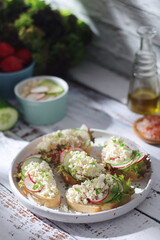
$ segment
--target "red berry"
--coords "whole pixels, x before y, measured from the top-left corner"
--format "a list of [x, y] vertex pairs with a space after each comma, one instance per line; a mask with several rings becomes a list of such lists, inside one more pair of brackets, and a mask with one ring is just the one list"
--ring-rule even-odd
[[10, 55], [14, 55], [15, 51], [13, 47], [9, 44], [5, 42], [0, 42], [0, 58], [4, 58], [10, 56]]
[[1, 68], [3, 72], [13, 72], [18, 71], [24, 68], [23, 67], [23, 66], [21, 62], [17, 57], [13, 56], [10, 56], [6, 58], [1, 61]]
[[24, 65], [26, 65], [30, 63], [31, 61], [31, 54], [29, 50], [25, 48], [21, 48], [23, 49], [20, 49], [16, 52], [16, 56], [21, 60]]

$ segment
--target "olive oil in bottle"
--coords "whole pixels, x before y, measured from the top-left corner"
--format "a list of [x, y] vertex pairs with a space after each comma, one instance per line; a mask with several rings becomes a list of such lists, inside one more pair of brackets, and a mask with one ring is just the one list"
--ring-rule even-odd
[[128, 96], [128, 107], [133, 111], [137, 113], [146, 115], [149, 114], [155, 114], [159, 112], [160, 111], [159, 104], [160, 88], [158, 75], [157, 71], [156, 60], [156, 55], [153, 50], [152, 47], [152, 38], [156, 35], [156, 31], [155, 28], [148, 26], [142, 26], [137, 31], [140, 36], [141, 40], [140, 44], [140, 48], [137, 52], [135, 56], [135, 61], [134, 61], [131, 75]]
[[159, 112], [159, 96], [154, 93], [154, 92], [149, 89], [145, 88], [139, 88], [135, 90], [134, 93], [128, 95], [128, 106], [132, 111], [137, 113], [146, 115], [149, 114], [155, 114]]

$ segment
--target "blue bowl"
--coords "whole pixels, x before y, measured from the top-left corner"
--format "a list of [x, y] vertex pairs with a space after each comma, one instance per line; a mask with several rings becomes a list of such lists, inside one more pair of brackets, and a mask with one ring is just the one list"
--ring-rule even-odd
[[[53, 76], [35, 76], [37, 77], [32, 77], [23, 81], [22, 81], [16, 85], [14, 90], [18, 103], [18, 108], [24, 120], [28, 123], [34, 125], [46, 125], [53, 124], [59, 121], [64, 117], [66, 112], [67, 98], [69, 87], [67, 83], [67, 82], [60, 78]], [[60, 85], [64, 90], [64, 92], [60, 95], [54, 99], [45, 101], [31, 101], [26, 99], [21, 96], [21, 93], [23, 89], [30, 81], [36, 80], [40, 80], [42, 79], [48, 79]]]
[[32, 62], [29, 66], [22, 70], [11, 73], [0, 73], [0, 96], [6, 99], [10, 99], [15, 97], [14, 90], [15, 85], [21, 81], [22, 80], [28, 78], [32, 76], [35, 63], [33, 60]]

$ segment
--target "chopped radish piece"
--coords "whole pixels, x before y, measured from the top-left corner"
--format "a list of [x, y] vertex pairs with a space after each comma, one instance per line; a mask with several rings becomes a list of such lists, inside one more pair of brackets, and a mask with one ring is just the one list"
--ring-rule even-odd
[[49, 90], [50, 89], [46, 86], [39, 86], [35, 88], [33, 88], [29, 91], [32, 93], [47, 93]]
[[102, 199], [100, 200], [93, 200], [89, 199], [88, 198], [89, 202], [94, 203], [99, 203], [105, 200], [108, 196], [110, 192], [110, 190], [108, 188], [106, 196]]
[[45, 94], [44, 93], [38, 94], [39, 93], [35, 94], [37, 93], [31, 93], [33, 94], [29, 94], [26, 98], [28, 100], [34, 101], [38, 101], [42, 99], [44, 96], [45, 98]]
[[24, 180], [24, 184], [27, 190], [31, 192], [40, 192], [42, 188], [43, 187], [41, 187], [33, 181], [29, 173], [25, 178]]

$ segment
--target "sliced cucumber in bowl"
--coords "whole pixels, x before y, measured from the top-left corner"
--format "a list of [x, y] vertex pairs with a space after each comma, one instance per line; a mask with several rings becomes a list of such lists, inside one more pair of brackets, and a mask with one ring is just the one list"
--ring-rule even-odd
[[46, 79], [42, 81], [39, 85], [40, 86], [44, 86], [48, 87], [48, 91], [47, 94], [52, 94], [63, 93], [64, 89], [59, 85], [48, 79]]

